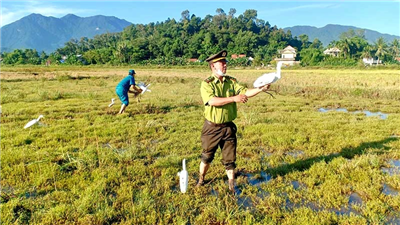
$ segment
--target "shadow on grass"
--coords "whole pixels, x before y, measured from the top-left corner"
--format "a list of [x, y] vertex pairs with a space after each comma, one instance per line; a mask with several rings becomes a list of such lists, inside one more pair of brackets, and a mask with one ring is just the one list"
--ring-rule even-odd
[[294, 171], [303, 171], [308, 169], [314, 164], [323, 161], [327, 163], [338, 157], [343, 157], [349, 159], [351, 159], [358, 155], [364, 154], [367, 149], [374, 149], [378, 150], [376, 154], [382, 154], [391, 148], [384, 145], [386, 144], [399, 139], [396, 137], [390, 137], [379, 141], [362, 143], [362, 144], [356, 147], [352, 148], [343, 148], [339, 153], [335, 153], [324, 156], [320, 156], [297, 161], [297, 162], [291, 164], [287, 164], [277, 167], [273, 168], [269, 168], [265, 171], [274, 177], [278, 176], [283, 176]]
[[131, 117], [135, 115], [150, 114], [165, 114], [177, 109], [182, 108], [183, 110], [191, 108], [195, 108], [196, 109], [200, 107], [200, 105], [194, 104], [187, 104], [172, 106], [158, 106], [151, 104], [147, 104], [139, 108], [135, 111], [133, 111], [129, 112], [129, 117]]

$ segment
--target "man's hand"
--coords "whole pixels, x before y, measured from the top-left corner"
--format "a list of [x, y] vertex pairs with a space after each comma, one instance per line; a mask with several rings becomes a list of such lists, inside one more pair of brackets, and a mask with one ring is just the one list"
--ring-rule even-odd
[[245, 95], [235, 95], [237, 96], [233, 96], [234, 103], [235, 102], [239, 102], [246, 103], [248, 101], [248, 97]]
[[265, 92], [270, 88], [271, 84], [266, 84], [268, 85], [265, 85], [261, 87], [258, 87], [262, 90], [261, 91]]

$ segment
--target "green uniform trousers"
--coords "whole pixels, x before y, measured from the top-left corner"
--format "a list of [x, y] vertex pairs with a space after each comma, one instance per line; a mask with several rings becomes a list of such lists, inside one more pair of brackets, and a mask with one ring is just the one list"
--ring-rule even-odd
[[215, 124], [205, 119], [201, 135], [202, 146], [203, 150], [201, 156], [202, 162], [208, 164], [212, 162], [214, 158], [217, 149], [220, 147], [222, 152], [222, 158], [221, 162], [225, 167], [226, 170], [236, 169], [236, 165], [235, 163], [236, 159], [237, 137], [236, 138], [237, 129], [236, 125], [232, 122], [225, 123], [221, 124]]

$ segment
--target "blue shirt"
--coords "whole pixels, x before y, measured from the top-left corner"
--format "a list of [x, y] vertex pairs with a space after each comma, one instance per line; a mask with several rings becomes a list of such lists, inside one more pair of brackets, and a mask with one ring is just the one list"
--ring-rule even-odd
[[120, 89], [121, 90], [122, 88], [123, 92], [128, 92], [128, 89], [129, 91], [131, 85], [136, 85], [135, 82], [135, 80], [133, 76], [129, 75], [122, 80], [120, 82], [117, 86], [116, 89]]

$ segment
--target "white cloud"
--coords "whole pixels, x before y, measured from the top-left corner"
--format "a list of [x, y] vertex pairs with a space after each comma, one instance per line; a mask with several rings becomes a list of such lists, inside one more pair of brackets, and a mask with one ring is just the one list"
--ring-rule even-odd
[[300, 11], [310, 9], [323, 9], [328, 8], [332, 9], [340, 7], [340, 5], [338, 4], [329, 4], [325, 3], [317, 4], [319, 3], [315, 4], [311, 4], [303, 5], [292, 7], [281, 8], [275, 9], [272, 12], [271, 10], [265, 11], [260, 11], [259, 10], [258, 15], [262, 15], [273, 16], [283, 14], [281, 13]]
[[88, 13], [88, 10], [83, 10], [78, 8], [72, 8], [64, 7], [60, 5], [52, 4], [51, 2], [27, 1], [18, 1], [20, 2], [14, 1], [3, 1], [1, 9], [1, 26], [3, 26], [16, 21], [30, 14], [35, 13], [45, 16], [61, 17], [72, 12], [76, 14], [79, 13]]
[[291, 11], [296, 11], [306, 9], [324, 8], [336, 8], [339, 6], [336, 4], [308, 4], [310, 5], [305, 5], [294, 7], [283, 9], [280, 10], [284, 12]]

